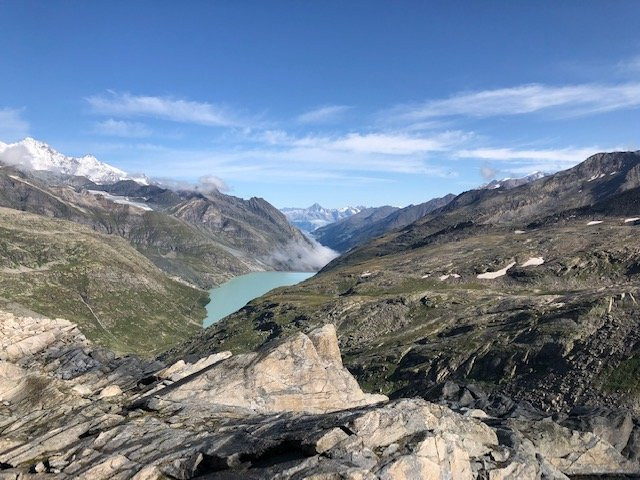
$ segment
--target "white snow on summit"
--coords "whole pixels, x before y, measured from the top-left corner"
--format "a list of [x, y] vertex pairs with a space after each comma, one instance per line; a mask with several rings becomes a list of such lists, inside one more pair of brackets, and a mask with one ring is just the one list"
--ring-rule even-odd
[[546, 176], [546, 174], [539, 171], [535, 171], [528, 175], [523, 177], [517, 178], [512, 178], [508, 177], [500, 180], [494, 180], [479, 187], [481, 189], [498, 189], [502, 188], [507, 189], [513, 188], [521, 185], [535, 181]]
[[290, 222], [302, 230], [307, 232], [311, 232], [316, 229], [360, 212], [364, 207], [352, 207], [350, 206], [332, 209], [325, 208], [316, 203], [307, 208], [282, 208], [281, 210]]
[[83, 176], [98, 184], [112, 183], [121, 180], [134, 180], [139, 183], [148, 184], [148, 180], [144, 176], [133, 177], [124, 171], [100, 161], [92, 155], [87, 155], [78, 158], [66, 156], [58, 152], [43, 142], [27, 137], [21, 141], [11, 144], [0, 143], [0, 162], [17, 168], [26, 170], [47, 171], [69, 175]]

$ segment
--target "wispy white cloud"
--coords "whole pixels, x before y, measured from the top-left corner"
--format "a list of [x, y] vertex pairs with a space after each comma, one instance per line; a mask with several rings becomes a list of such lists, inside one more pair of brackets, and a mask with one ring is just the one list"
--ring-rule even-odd
[[328, 136], [318, 136], [310, 135], [299, 137], [294, 137], [283, 131], [265, 131], [259, 137], [269, 144], [299, 148], [316, 149], [324, 150], [328, 152], [338, 152], [361, 153], [401, 156], [414, 155], [447, 150], [454, 146], [465, 142], [474, 136], [471, 132], [451, 131], [439, 132], [428, 136], [412, 135], [400, 132], [349, 133], [344, 135]]
[[148, 96], [109, 91], [105, 94], [90, 96], [85, 99], [89, 104], [94, 113], [119, 117], [149, 117], [177, 122], [213, 126], [224, 126], [228, 127], [239, 126], [242, 122], [228, 109], [205, 102], [200, 102], [170, 97]]
[[[142, 162], [136, 169], [143, 169], [149, 158], [153, 158], [151, 175], [167, 176], [202, 175], [211, 172], [227, 180], [257, 178], [263, 181], [308, 183], [325, 182], [358, 184], [389, 181], [389, 174], [413, 174], [444, 178], [456, 176], [449, 166], [440, 166], [431, 161], [430, 154], [463, 145], [469, 134], [462, 132], [447, 132], [429, 137], [408, 136], [403, 134], [385, 133], [350, 134], [341, 136], [318, 136], [296, 137], [281, 131], [267, 131], [245, 138], [243, 146], [225, 141], [217, 145], [197, 150], [180, 149], [152, 150], [139, 150], [136, 159]], [[175, 161], [176, 157], [181, 159], [179, 165]]]
[[617, 70], [623, 73], [635, 73], [640, 72], [640, 55], [622, 61], [617, 64]]
[[327, 123], [337, 119], [348, 110], [352, 107], [345, 105], [327, 105], [305, 112], [297, 117], [297, 122], [308, 124], [314, 124]]
[[529, 160], [570, 163], [581, 161], [594, 154], [605, 150], [596, 146], [580, 148], [542, 149], [532, 149], [522, 150], [510, 148], [490, 148], [466, 150], [462, 150], [455, 153], [455, 156], [462, 158], [474, 158], [478, 159], [500, 161], [523, 160]]
[[21, 139], [29, 135], [30, 123], [22, 117], [24, 109], [5, 108], [0, 108], [0, 141], [11, 142]]
[[538, 171], [550, 173], [571, 167], [581, 162], [590, 156], [599, 152], [625, 150], [624, 148], [616, 147], [602, 148], [598, 146], [591, 146], [587, 147], [573, 147], [553, 149], [529, 149], [507, 148], [484, 148], [458, 151], [451, 153], [453, 157], [464, 159], [476, 159], [485, 161], [480, 173], [484, 175], [483, 168], [487, 168], [487, 174], [491, 171], [491, 178], [495, 178], [496, 173], [501, 172], [507, 174], [523, 175]]
[[223, 192], [228, 192], [230, 189], [226, 182], [219, 177], [214, 175], [208, 174], [210, 175], [204, 175], [199, 178], [199, 188], [203, 191], [207, 192], [213, 190]]
[[487, 163], [486, 163], [480, 167], [479, 171], [483, 179], [488, 181], [489, 180], [494, 179], [498, 171]]
[[94, 126], [93, 132], [101, 135], [122, 137], [129, 138], [141, 138], [150, 136], [152, 133], [151, 129], [142, 123], [111, 119], [108, 119], [104, 121], [96, 123]]
[[563, 116], [585, 115], [623, 109], [636, 108], [640, 106], [640, 82], [613, 85], [593, 84], [583, 84], [563, 86], [552, 86], [540, 84], [529, 84], [507, 88], [459, 93], [445, 99], [430, 100], [421, 104], [401, 105], [383, 113], [388, 118], [397, 121], [415, 122], [431, 118], [457, 116], [474, 117], [485, 117], [526, 114], [544, 111], [552, 111]]

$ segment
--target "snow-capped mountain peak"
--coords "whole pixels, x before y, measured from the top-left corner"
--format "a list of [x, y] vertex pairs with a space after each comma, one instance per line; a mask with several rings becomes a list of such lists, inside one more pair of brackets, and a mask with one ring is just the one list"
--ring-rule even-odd
[[539, 171], [535, 171], [530, 174], [523, 177], [517, 178], [512, 178], [508, 177], [500, 180], [494, 180], [481, 186], [480, 189], [500, 189], [498, 188], [508, 189], [516, 187], [537, 180], [546, 176], [546, 174]]
[[73, 157], [67, 156], [57, 151], [47, 144], [32, 138], [28, 137], [21, 141], [10, 144], [0, 143], [0, 163], [14, 166], [19, 169], [30, 170], [49, 171], [68, 175], [83, 176], [98, 184], [112, 183], [121, 180], [134, 180], [140, 183], [148, 183], [144, 176], [134, 177], [124, 171], [100, 161], [94, 155], [87, 155], [80, 157]]
[[283, 208], [281, 210], [290, 222], [299, 228], [304, 231], [310, 232], [316, 229], [360, 212], [364, 207], [352, 207], [350, 206], [332, 209], [323, 208], [319, 203], [315, 203], [307, 208]]

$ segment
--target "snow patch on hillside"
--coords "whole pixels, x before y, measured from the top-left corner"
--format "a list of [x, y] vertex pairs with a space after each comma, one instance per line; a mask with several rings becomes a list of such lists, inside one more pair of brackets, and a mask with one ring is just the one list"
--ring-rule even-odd
[[508, 265], [502, 269], [496, 271], [483, 273], [477, 275], [477, 278], [482, 279], [494, 279], [505, 275], [509, 269], [516, 265], [516, 262], [513, 262]]
[[521, 267], [538, 266], [544, 264], [544, 258], [542, 257], [532, 257], [522, 264], [521, 263]]
[[460, 275], [456, 273], [451, 273], [453, 274], [446, 274], [439, 277], [440, 282], [441, 281], [444, 281], [450, 278], [454, 278], [457, 279], [462, 277]]
[[94, 190], [87, 190], [87, 192], [95, 196], [101, 196], [110, 201], [117, 204], [127, 205], [136, 207], [146, 211], [150, 211], [154, 209], [143, 203], [134, 201], [129, 199], [129, 197], [110, 194], [106, 192]]

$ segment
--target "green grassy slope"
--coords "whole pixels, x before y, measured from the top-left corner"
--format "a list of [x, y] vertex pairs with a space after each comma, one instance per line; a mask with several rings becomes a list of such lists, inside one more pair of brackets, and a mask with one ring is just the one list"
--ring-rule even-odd
[[148, 356], [152, 355], [198, 331], [205, 313], [204, 307], [208, 298], [206, 292], [172, 280], [120, 237], [101, 234], [74, 223], [0, 207], [0, 296], [4, 304], [16, 304], [43, 315], [63, 317], [76, 322], [87, 337], [120, 353], [133, 352]]

